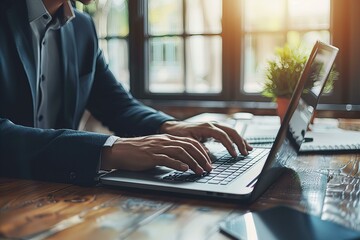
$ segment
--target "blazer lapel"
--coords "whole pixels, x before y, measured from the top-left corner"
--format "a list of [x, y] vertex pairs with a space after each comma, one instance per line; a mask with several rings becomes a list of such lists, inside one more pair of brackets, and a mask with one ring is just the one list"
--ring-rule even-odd
[[14, 3], [11, 8], [7, 12], [7, 17], [9, 21], [9, 25], [13, 35], [17, 51], [24, 68], [25, 72], [27, 76], [31, 91], [33, 102], [33, 109], [36, 109], [36, 100], [36, 69], [35, 62], [34, 53], [32, 45], [32, 38], [31, 34], [30, 25], [27, 18], [28, 15], [25, 7], [19, 7]]
[[70, 127], [75, 129], [75, 117], [76, 111], [78, 84], [78, 76], [79, 78], [78, 69], [78, 65], [76, 47], [74, 30], [71, 22], [61, 28], [60, 32], [61, 44], [61, 48], [64, 77], [64, 123], [66, 127]]

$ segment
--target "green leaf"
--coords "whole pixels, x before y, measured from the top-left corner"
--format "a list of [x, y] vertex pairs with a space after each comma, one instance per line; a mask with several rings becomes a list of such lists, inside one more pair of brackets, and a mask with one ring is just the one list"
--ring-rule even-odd
[[[308, 55], [305, 51], [303, 51], [298, 47], [294, 48], [287, 44], [283, 47], [279, 47], [275, 49], [275, 53], [273, 59], [267, 61], [265, 76], [266, 78], [264, 82], [262, 93], [263, 96], [270, 98], [274, 101], [278, 97], [282, 97], [291, 98], [306, 63]], [[326, 86], [324, 88], [324, 93], [329, 93], [333, 88], [334, 81], [338, 79], [339, 73], [332, 67]], [[310, 86], [305, 86], [305, 91], [309, 91], [314, 84], [314, 82], [310, 82]]]

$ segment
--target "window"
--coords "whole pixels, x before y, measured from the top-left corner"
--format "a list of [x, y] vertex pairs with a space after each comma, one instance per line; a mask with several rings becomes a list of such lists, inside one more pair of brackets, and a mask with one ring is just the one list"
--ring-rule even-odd
[[[288, 43], [292, 45], [300, 45], [309, 51], [316, 40], [333, 43], [333, 30], [334, 15], [332, 10], [335, 3], [329, 0], [211, 0], [99, 0], [92, 6], [88, 6], [84, 9], [92, 14], [97, 25], [101, 45], [114, 73], [131, 91], [137, 97], [143, 99], [182, 99], [199, 100], [252, 101], [265, 102], [270, 100], [261, 96], [261, 89], [264, 78], [264, 64], [273, 54], [276, 47]], [[345, 102], [345, 87], [336, 82], [337, 86], [332, 93], [321, 99], [329, 102]]]
[[286, 42], [290, 45], [297, 46], [303, 45], [304, 51], [311, 49], [317, 39], [330, 44], [330, 0], [317, 0], [315, 3], [311, 0], [274, 0], [270, 1], [264, 0], [249, 0], [243, 2], [243, 19], [242, 38], [244, 42], [244, 46], [243, 51], [245, 60], [241, 62], [243, 71], [243, 80], [241, 89], [246, 93], [257, 93], [261, 91], [262, 84], [264, 77], [264, 64], [267, 59], [271, 58], [276, 47], [283, 46]]
[[117, 79], [123, 84], [125, 88], [130, 89], [129, 57], [129, 46], [128, 42], [129, 32], [129, 22], [128, 5], [126, 0], [104, 0], [102, 1], [95, 1], [94, 3], [85, 6], [78, 2], [76, 2], [76, 7], [81, 10], [89, 13], [93, 18], [97, 29], [99, 40], [99, 44], [103, 52], [109, 63], [109, 67]]
[[150, 93], [220, 93], [222, 89], [222, 39], [221, 35], [222, 29], [221, 23], [222, 7], [222, 0], [149, 0], [147, 7], [147, 28], [145, 32], [145, 38], [148, 55], [148, 87], [146, 90]]

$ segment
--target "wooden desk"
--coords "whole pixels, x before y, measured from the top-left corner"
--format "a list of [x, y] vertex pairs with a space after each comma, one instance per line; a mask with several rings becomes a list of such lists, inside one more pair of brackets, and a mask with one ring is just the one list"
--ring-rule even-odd
[[[229, 239], [218, 231], [218, 223], [231, 213], [241, 213], [246, 211], [264, 209], [278, 204], [287, 205], [312, 214], [319, 216], [323, 219], [333, 221], [360, 231], [360, 210], [359, 201], [360, 197], [359, 170], [360, 154], [343, 154], [339, 155], [303, 155], [287, 165], [295, 171], [284, 175], [273, 185], [253, 204], [248, 206], [235, 203], [162, 194], [155, 192], [146, 192], [107, 188], [102, 186], [87, 188], [71, 185], [15, 179], [0, 179], [0, 238], [67, 239], [207, 239]], [[347, 122], [345, 126], [351, 127]]]

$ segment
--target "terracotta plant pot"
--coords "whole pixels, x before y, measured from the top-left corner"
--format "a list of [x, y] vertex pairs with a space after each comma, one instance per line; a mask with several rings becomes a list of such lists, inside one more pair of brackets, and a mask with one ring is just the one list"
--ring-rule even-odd
[[290, 100], [289, 98], [279, 97], [277, 99], [276, 97], [277, 109], [277, 114], [280, 118], [281, 122], [282, 122], [286, 113], [288, 106], [290, 102]]

